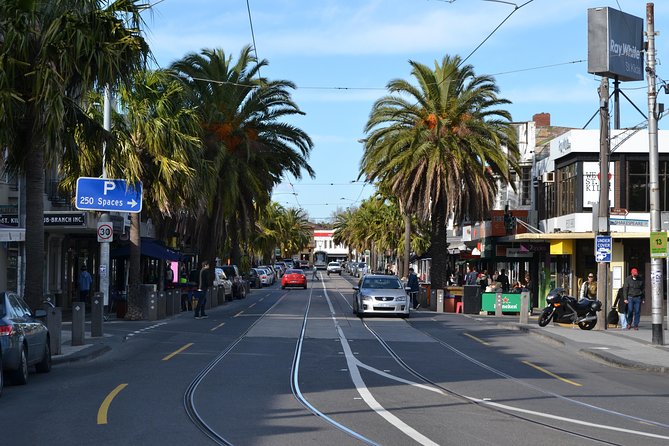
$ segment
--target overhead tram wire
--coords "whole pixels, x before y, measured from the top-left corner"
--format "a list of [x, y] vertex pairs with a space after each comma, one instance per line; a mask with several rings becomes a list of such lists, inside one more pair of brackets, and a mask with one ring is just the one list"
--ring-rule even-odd
[[246, 0], [248, 16], [249, 20], [251, 34], [253, 45], [253, 50], [255, 54], [256, 58], [256, 64], [258, 71], [258, 76], [260, 79], [260, 71], [259, 62], [260, 58], [258, 54], [255, 36], [252, 18], [251, 13], [250, 4], [249, 0]]

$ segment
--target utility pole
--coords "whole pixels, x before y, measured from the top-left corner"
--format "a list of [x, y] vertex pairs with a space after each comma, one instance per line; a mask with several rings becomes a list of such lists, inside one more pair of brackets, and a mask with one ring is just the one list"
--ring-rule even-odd
[[[609, 215], [610, 211], [609, 202], [609, 159], [610, 141], [609, 128], [610, 124], [609, 103], [609, 79], [603, 76], [598, 91], [600, 99], [600, 174], [599, 182], [600, 186], [599, 195], [597, 226], [597, 235], [609, 235]], [[598, 261], [597, 272], [597, 299], [603, 303], [603, 307], [602, 311], [597, 312], [597, 323], [595, 327], [596, 330], [605, 330], [606, 326], [608, 281], [608, 276], [609, 262]]]
[[[658, 144], [656, 76], [655, 68], [656, 64], [655, 34], [654, 27], [654, 3], [647, 3], [646, 8], [647, 30], [646, 34], [647, 40], [646, 54], [647, 58], [646, 72], [648, 77], [648, 123], [649, 145], [649, 177], [650, 229], [651, 233], [660, 231], [661, 227], [659, 179], [659, 163]], [[663, 345], [663, 316], [662, 311], [663, 283], [662, 258], [652, 257], [650, 276], [651, 280], [652, 312], [652, 345]]]

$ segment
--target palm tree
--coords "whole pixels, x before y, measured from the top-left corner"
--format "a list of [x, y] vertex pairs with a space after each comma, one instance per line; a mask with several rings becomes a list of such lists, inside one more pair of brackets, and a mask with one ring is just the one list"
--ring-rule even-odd
[[[25, 276], [34, 279], [44, 277], [44, 252], [43, 199], [45, 167], [55, 167], [56, 162], [64, 152], [77, 149], [73, 139], [75, 124], [94, 127], [81, 109], [81, 96], [95, 85], [113, 85], [129, 81], [132, 73], [144, 65], [149, 49], [141, 34], [142, 19], [140, 14], [150, 6], [135, 0], [121, 0], [109, 3], [97, 0], [81, 0], [65, 2], [29, 1], [0, 1], [0, 108], [0, 147], [8, 149], [8, 166], [26, 177], [26, 269]], [[44, 286], [42, 280], [25, 280], [25, 298], [32, 307], [38, 306], [43, 298]]]
[[264, 208], [270, 201], [271, 191], [286, 173], [300, 179], [303, 170], [313, 177], [313, 170], [306, 162], [313, 143], [308, 135], [300, 129], [281, 121], [286, 117], [302, 113], [290, 97], [289, 89], [295, 88], [293, 84], [284, 80], [271, 81], [259, 76], [260, 69], [268, 64], [266, 60], [257, 61], [248, 46], [243, 48], [236, 62], [219, 49], [205, 49], [199, 54], [191, 53], [172, 65], [172, 69], [179, 75], [190, 91], [192, 104], [199, 108], [205, 148], [205, 158], [212, 163], [215, 175], [201, 178], [203, 182], [200, 188], [207, 201], [206, 213], [195, 220], [191, 232], [196, 234], [200, 254], [207, 258], [215, 257], [227, 242], [233, 263], [239, 262], [241, 239], [247, 239], [257, 220], [256, 209]]
[[[118, 97], [121, 114], [116, 114], [112, 130], [115, 140], [108, 147], [105, 158], [107, 174], [112, 178], [123, 178], [132, 183], [140, 180], [143, 185], [143, 212], [151, 217], [154, 222], [167, 222], [185, 209], [198, 210], [197, 175], [206, 175], [209, 166], [202, 161], [199, 134], [199, 120], [195, 110], [185, 106], [185, 92], [182, 84], [165, 70], [137, 71], [131, 85], [120, 87]], [[63, 158], [62, 167], [65, 178], [62, 184], [73, 191], [77, 177], [93, 175], [100, 170], [97, 166], [90, 172], [91, 165], [100, 165], [87, 161], [99, 155], [100, 151], [82, 138], [79, 145], [81, 149], [74, 158]], [[140, 215], [134, 212], [131, 216], [130, 236], [129, 303], [139, 307], [139, 286], [141, 282], [140, 261]], [[89, 112], [99, 111], [97, 107], [89, 106]], [[97, 94], [87, 103], [94, 104]]]
[[385, 184], [406, 208], [407, 212], [414, 212], [423, 221], [429, 221], [431, 226], [432, 283], [437, 288], [445, 286], [447, 263], [447, 225], [450, 217], [457, 223], [486, 217], [493, 205], [498, 185], [510, 183], [512, 169], [517, 168], [518, 151], [509, 113], [497, 107], [510, 103], [497, 97], [498, 89], [492, 76], [476, 76], [471, 65], [462, 65], [461, 57], [445, 56], [441, 63], [435, 62], [434, 71], [425, 65], [410, 60], [412, 75], [418, 85], [399, 79], [391, 81], [387, 87], [391, 94], [378, 100], [374, 105], [365, 129], [368, 134], [361, 169], [370, 180], [377, 179]]

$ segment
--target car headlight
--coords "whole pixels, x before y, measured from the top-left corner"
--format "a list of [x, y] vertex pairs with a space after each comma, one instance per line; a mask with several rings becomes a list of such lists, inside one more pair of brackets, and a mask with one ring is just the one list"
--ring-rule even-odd
[[399, 296], [394, 299], [399, 302], [403, 302], [406, 301], [406, 296]]
[[364, 301], [372, 300], [372, 297], [370, 296], [365, 295], [361, 295], [361, 299]]

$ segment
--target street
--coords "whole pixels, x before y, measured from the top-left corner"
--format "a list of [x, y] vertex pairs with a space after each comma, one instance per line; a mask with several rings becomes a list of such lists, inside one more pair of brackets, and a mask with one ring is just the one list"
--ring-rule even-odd
[[247, 297], [210, 310], [208, 319], [195, 320], [189, 311], [161, 322], [114, 321], [104, 325], [112, 350], [95, 359], [55, 365], [50, 374], [31, 374], [28, 386], [6, 386], [0, 402], [5, 409], [0, 422], [2, 437], [17, 445], [49, 444], [146, 445], [215, 444], [248, 445], [410, 445], [574, 445], [578, 444], [657, 445], [669, 443], [668, 404], [669, 385], [665, 375], [612, 367], [530, 337], [521, 331], [505, 330], [471, 315], [417, 311], [409, 319], [376, 317], [360, 319], [351, 313], [352, 277], [334, 275], [310, 282], [307, 290], [281, 290], [277, 285], [252, 292]]

